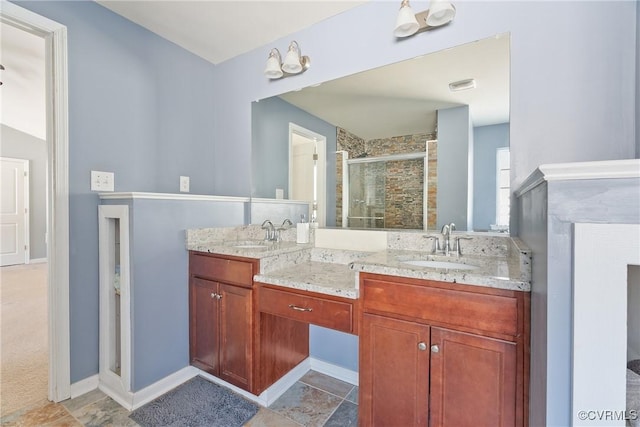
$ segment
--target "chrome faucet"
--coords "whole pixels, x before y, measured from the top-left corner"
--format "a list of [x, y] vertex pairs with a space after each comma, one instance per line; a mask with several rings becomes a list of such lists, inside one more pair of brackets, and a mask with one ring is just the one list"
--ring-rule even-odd
[[276, 232], [275, 228], [273, 224], [270, 220], [267, 219], [262, 223], [261, 228], [265, 230], [265, 241], [272, 241], [276, 239]]
[[282, 224], [277, 228], [275, 232], [275, 236], [274, 240], [278, 242], [282, 241], [281, 240], [281, 232], [288, 229], [293, 226], [293, 224], [290, 219], [285, 219]]
[[443, 236], [443, 251], [446, 256], [450, 255], [451, 246], [450, 248], [450, 238], [451, 234], [456, 228], [455, 224], [452, 222], [453, 223], [443, 225], [441, 232]]

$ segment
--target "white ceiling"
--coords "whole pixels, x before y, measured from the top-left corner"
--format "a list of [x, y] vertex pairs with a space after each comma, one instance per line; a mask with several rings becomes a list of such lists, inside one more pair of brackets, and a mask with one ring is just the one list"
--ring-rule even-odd
[[215, 64], [219, 63], [257, 48], [364, 3], [369, 0], [288, 0], [284, 1], [268, 0], [202, 0], [198, 1], [184, 0], [157, 1], [151, 0], [123, 1], [119, 0], [98, 0], [97, 3], [171, 41], [191, 52]]

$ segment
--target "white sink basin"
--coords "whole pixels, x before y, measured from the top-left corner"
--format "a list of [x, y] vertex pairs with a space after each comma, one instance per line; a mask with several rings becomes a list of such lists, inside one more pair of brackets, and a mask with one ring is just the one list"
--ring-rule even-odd
[[474, 270], [478, 268], [477, 266], [454, 262], [442, 261], [418, 260], [409, 260], [405, 261], [401, 261], [402, 263], [415, 266], [425, 267], [439, 269], [447, 269], [470, 270]]

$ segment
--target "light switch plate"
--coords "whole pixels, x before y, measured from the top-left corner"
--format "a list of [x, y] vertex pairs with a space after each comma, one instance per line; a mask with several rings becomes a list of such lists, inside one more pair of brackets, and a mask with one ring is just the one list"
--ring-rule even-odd
[[278, 199], [283, 199], [284, 197], [284, 189], [278, 188], [276, 188], [275, 194], [275, 198]]
[[95, 171], [91, 171], [91, 183], [90, 185], [91, 191], [106, 192], [114, 192], [114, 172]]
[[190, 182], [190, 178], [187, 176], [180, 176], [180, 192], [189, 192]]

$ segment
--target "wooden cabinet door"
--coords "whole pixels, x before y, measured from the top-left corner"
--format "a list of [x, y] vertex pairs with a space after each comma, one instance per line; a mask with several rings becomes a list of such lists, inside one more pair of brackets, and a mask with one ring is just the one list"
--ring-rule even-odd
[[360, 426], [427, 426], [428, 420], [429, 356], [429, 326], [363, 313], [360, 340]]
[[439, 328], [431, 327], [431, 380], [430, 393], [431, 427], [462, 427], [466, 426], [481, 427], [503, 427], [516, 425], [516, 345], [510, 342]]
[[251, 390], [253, 383], [252, 367], [253, 363], [253, 319], [252, 290], [247, 288], [225, 284], [220, 284], [220, 325], [219, 329], [220, 343], [219, 377], [228, 382], [247, 390]]
[[218, 299], [217, 299], [219, 284], [215, 282], [198, 278], [192, 277], [190, 287], [190, 358], [192, 364], [214, 375], [218, 375], [218, 360], [219, 340], [218, 336], [219, 326]]

